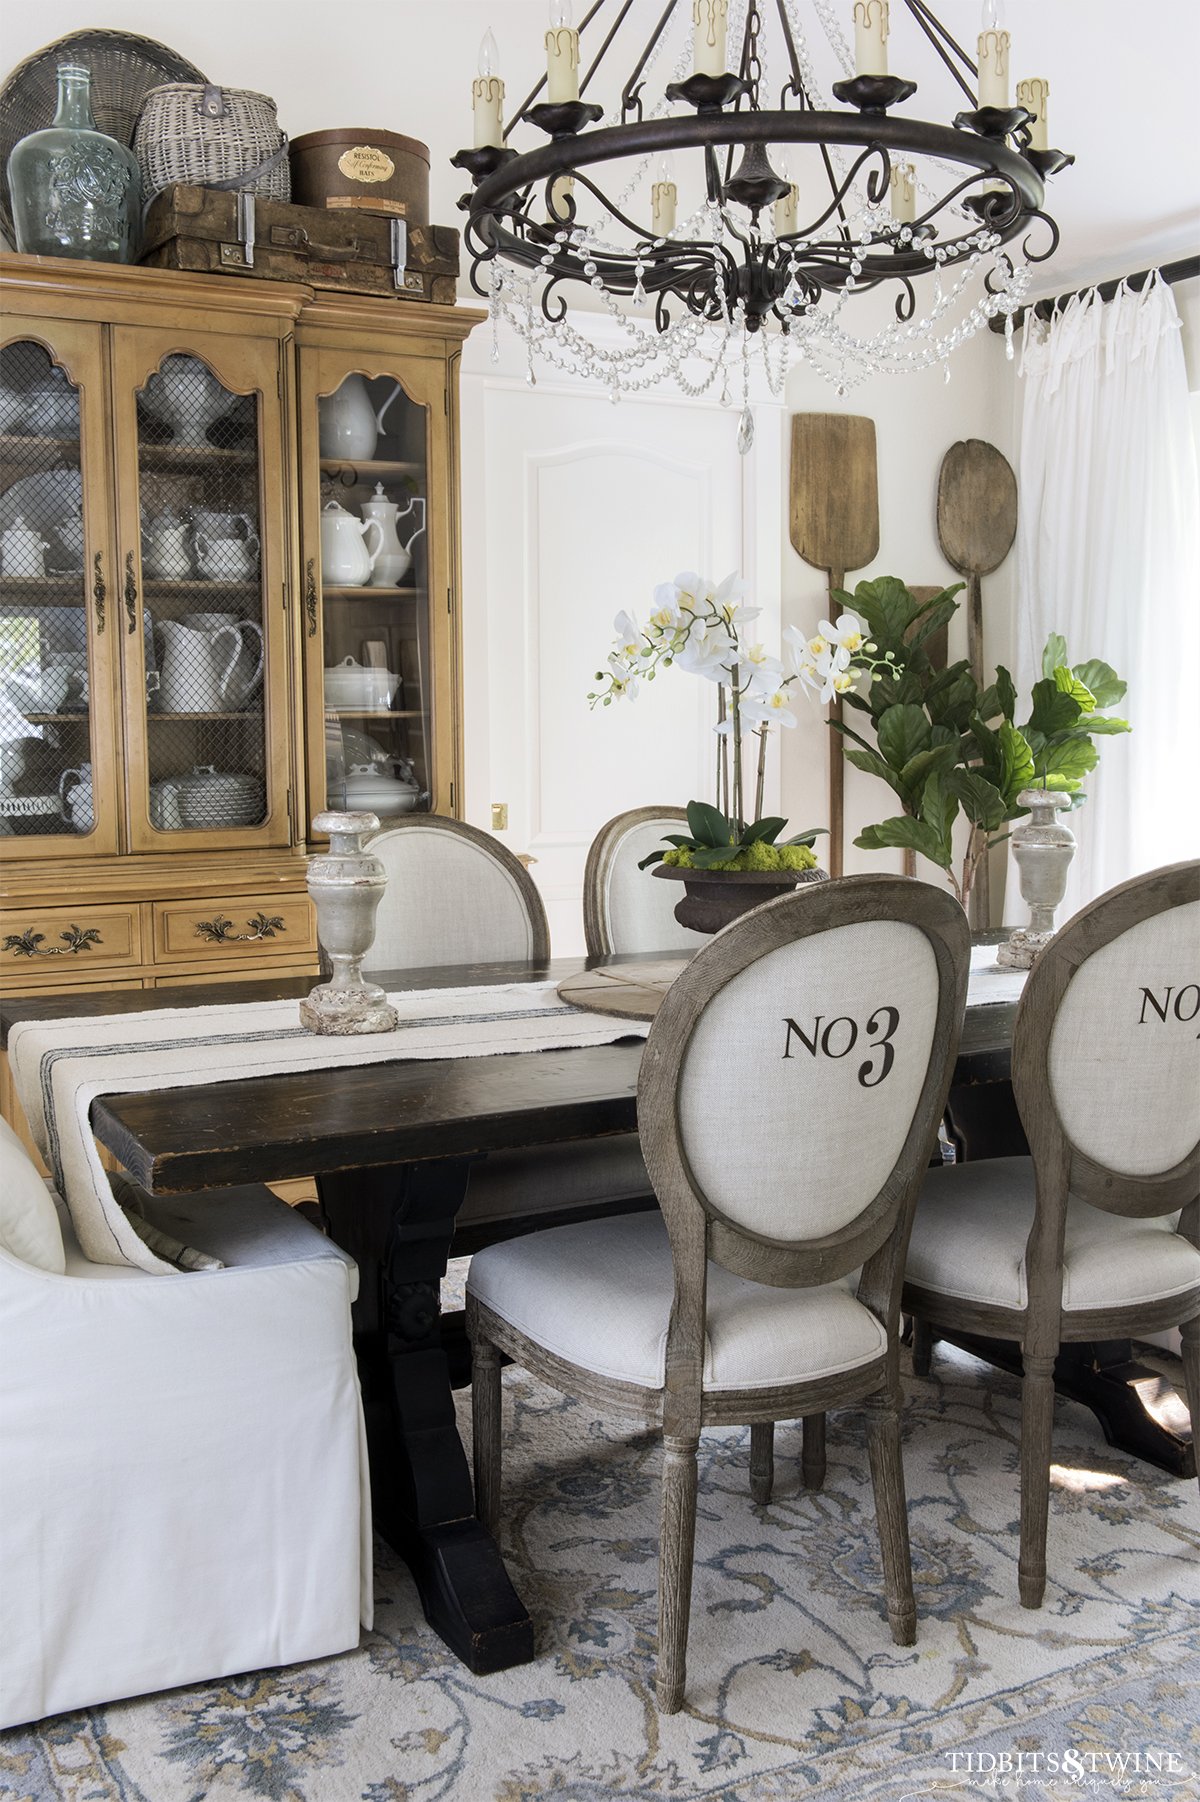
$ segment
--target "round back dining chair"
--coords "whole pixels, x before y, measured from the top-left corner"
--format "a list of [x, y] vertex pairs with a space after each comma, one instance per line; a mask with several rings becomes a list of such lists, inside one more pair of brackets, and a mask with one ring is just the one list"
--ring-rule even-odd
[[542, 899], [526, 868], [492, 836], [459, 820], [432, 814], [413, 814], [382, 831], [369, 841], [368, 849], [383, 862], [389, 884], [377, 915], [375, 941], [362, 966], [368, 971], [504, 961], [546, 961], [549, 956], [549, 931]]
[[976, 1162], [929, 1173], [917, 1211], [905, 1270], [904, 1308], [928, 1326], [1020, 1340], [1023, 1355], [1019, 1585], [1023, 1606], [1040, 1607], [1045, 1587], [1054, 1365], [1061, 1342], [1115, 1339], [1181, 1325], [1184, 1372], [1193, 1422], [1200, 1420], [1200, 1043], [1200, 863], [1190, 861], [1154, 871], [1111, 890], [1077, 914], [1043, 949], [1025, 985], [1013, 1032], [1012, 1084], [1032, 1155]]
[[969, 928], [958, 902], [930, 886], [888, 876], [854, 878], [761, 906], [710, 940], [668, 989], [647, 1038], [638, 1085], [639, 1133], [661, 1212], [547, 1230], [479, 1253], [469, 1274], [467, 1322], [474, 1350], [473, 1400], [478, 1511], [488, 1526], [499, 1522], [499, 1352], [563, 1391], [663, 1429], [665, 1448], [660, 1537], [658, 1700], [665, 1713], [682, 1705], [693, 1559], [699, 1432], [707, 1424], [751, 1424], [752, 1492], [769, 1500], [770, 1435], [775, 1420], [820, 1416], [830, 1407], [865, 1403], [889, 1623], [897, 1644], [913, 1642], [915, 1621], [900, 1448], [897, 1331], [903, 1246], [920, 1179], [934, 1146], [957, 1051], [969, 969]]
[[585, 868], [583, 896], [585, 938], [588, 956], [678, 949], [697, 950], [706, 937], [680, 925], [673, 913], [680, 894], [676, 884], [654, 879], [650, 871], [638, 868], [639, 862], [662, 844], [666, 833], [686, 831], [686, 810], [669, 806], [650, 806], [623, 812], [607, 822], [592, 841]]

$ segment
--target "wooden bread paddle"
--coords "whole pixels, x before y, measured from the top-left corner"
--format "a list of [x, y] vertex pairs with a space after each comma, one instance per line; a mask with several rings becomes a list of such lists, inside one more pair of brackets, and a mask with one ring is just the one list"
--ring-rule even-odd
[[[843, 414], [796, 414], [792, 422], [790, 531], [793, 547], [808, 564], [828, 572], [830, 591], [844, 587], [847, 572], [864, 567], [874, 559], [880, 549], [875, 424], [870, 418]], [[844, 797], [844, 759], [840, 733], [829, 732], [829, 875], [841, 876], [843, 868]], [[830, 704], [830, 721], [841, 721], [842, 706], [839, 699]], [[830, 615], [836, 616], [836, 603], [831, 602]]]
[[[968, 594], [967, 622], [969, 663], [978, 684], [985, 686], [981, 577], [997, 569], [1007, 556], [1015, 536], [1017, 524], [1017, 484], [1013, 470], [1001, 452], [987, 441], [967, 440], [953, 444], [943, 459], [938, 480], [937, 525], [940, 548], [952, 567], [967, 578]], [[971, 924], [985, 930], [990, 923], [990, 888], [986, 857], [982, 858], [976, 873], [971, 896]]]

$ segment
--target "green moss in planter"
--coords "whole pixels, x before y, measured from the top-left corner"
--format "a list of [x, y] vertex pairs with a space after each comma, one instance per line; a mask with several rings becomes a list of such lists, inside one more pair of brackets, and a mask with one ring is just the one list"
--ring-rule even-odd
[[[704, 868], [713, 871], [770, 873], [807, 870], [816, 867], [817, 858], [809, 845], [799, 844], [774, 845], [760, 840], [743, 847], [727, 861], [706, 862]], [[696, 867], [691, 849], [674, 847], [663, 854], [662, 863], [687, 870]]]

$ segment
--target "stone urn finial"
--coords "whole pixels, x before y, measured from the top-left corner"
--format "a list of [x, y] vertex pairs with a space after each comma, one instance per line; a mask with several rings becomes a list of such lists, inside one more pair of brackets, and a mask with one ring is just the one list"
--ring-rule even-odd
[[316, 1034], [343, 1035], [392, 1031], [398, 1026], [398, 1015], [379, 986], [363, 980], [362, 961], [373, 942], [376, 912], [386, 888], [386, 875], [381, 861], [363, 848], [363, 840], [379, 829], [380, 819], [371, 812], [322, 812], [313, 819], [313, 832], [330, 837], [330, 851], [310, 857], [307, 867], [307, 888], [316, 908], [318, 940], [333, 966], [332, 980], [315, 986], [300, 1006], [301, 1024]]

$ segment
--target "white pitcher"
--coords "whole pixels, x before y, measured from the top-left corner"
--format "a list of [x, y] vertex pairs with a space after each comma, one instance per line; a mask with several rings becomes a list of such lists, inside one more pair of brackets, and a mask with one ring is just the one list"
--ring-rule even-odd
[[[330, 501], [322, 511], [320, 528], [323, 581], [332, 586], [355, 587], [367, 584], [382, 549], [383, 529], [376, 519], [361, 520], [347, 511], [336, 501]], [[364, 540], [372, 530], [378, 538], [374, 550], [370, 550]]]
[[217, 632], [232, 630], [239, 635], [241, 646], [237, 659], [224, 684], [226, 705], [235, 711], [243, 708], [260, 686], [264, 667], [264, 644], [262, 628], [257, 622], [238, 618], [234, 613], [193, 612], [183, 615], [184, 626], [211, 636]]
[[10, 528], [0, 535], [0, 574], [9, 579], [42, 579], [45, 575], [45, 551], [50, 548], [48, 542], [41, 539], [37, 532], [28, 528], [23, 517], [18, 515]]
[[[386, 498], [382, 482], [376, 484], [374, 497], [362, 503], [363, 517], [378, 522], [382, 533], [382, 543], [370, 579], [371, 586], [395, 586], [401, 583], [412, 564], [412, 546], [425, 528], [425, 501], [415, 496], [404, 510]], [[411, 519], [415, 516], [417, 523], [406, 544], [400, 539], [397, 529], [398, 521]]]
[[156, 622], [163, 648], [158, 697], [158, 710], [170, 713], [205, 713], [231, 711], [239, 704], [230, 693], [236, 682], [235, 672], [243, 652], [242, 631], [245, 623], [221, 625], [213, 629], [200, 629], [170, 620]]
[[249, 579], [257, 572], [260, 547], [258, 536], [253, 534], [248, 538], [212, 536], [197, 528], [194, 540], [197, 564], [201, 575], [207, 580], [243, 582]]
[[401, 390], [398, 381], [377, 412], [372, 406], [364, 378], [358, 374], [352, 374], [345, 379], [334, 394], [319, 400], [319, 448], [321, 457], [360, 460], [373, 458], [378, 438], [382, 432], [384, 416]]

